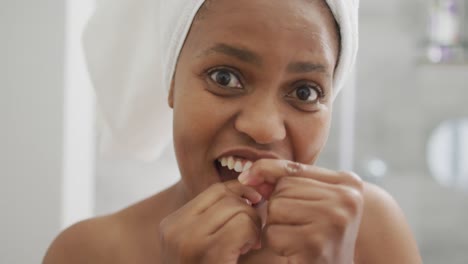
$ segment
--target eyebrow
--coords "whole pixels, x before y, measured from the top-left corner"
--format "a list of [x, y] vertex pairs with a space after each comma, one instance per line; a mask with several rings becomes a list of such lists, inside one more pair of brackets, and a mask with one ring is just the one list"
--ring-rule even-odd
[[[237, 47], [223, 43], [219, 43], [205, 51], [200, 55], [207, 56], [214, 52], [224, 54], [235, 58], [242, 61], [259, 66], [262, 66], [263, 61], [259, 55], [252, 51], [244, 48]], [[290, 63], [287, 67], [287, 71], [291, 73], [298, 73], [319, 72], [324, 74], [329, 75], [326, 67], [322, 64], [302, 61], [303, 62], [298, 62]]]
[[323, 64], [314, 63], [310, 62], [296, 62], [289, 64], [287, 68], [287, 71], [291, 73], [299, 73], [318, 72], [323, 73], [329, 75], [329, 74], [326, 68]]
[[260, 66], [262, 64], [262, 60], [259, 55], [258, 55], [254, 52], [247, 49], [243, 48], [236, 47], [222, 43], [219, 43], [212, 47], [202, 53], [202, 55], [206, 56], [214, 52], [221, 53], [235, 58], [242, 61]]

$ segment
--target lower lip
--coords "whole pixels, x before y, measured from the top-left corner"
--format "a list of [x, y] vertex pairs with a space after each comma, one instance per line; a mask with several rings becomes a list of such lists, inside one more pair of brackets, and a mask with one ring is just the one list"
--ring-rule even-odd
[[234, 180], [236, 180], [240, 174], [240, 173], [227, 169], [226, 167], [222, 167], [219, 161], [216, 160], [214, 163], [215, 168], [217, 172], [219, 179], [223, 182]]

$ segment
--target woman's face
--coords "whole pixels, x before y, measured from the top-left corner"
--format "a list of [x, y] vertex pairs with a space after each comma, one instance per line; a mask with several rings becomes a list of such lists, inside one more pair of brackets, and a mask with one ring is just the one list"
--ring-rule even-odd
[[[298, 0], [236, 0], [215, 0], [206, 3], [195, 20], [181, 52], [169, 96], [169, 103], [174, 111], [174, 141], [176, 154], [184, 185], [190, 198], [197, 195], [215, 182], [235, 179], [243, 168], [250, 162], [263, 158], [274, 158], [291, 160], [312, 165], [316, 160], [327, 139], [332, 111], [333, 78], [339, 47], [338, 34], [333, 17], [324, 1]], [[229, 162], [234, 168], [229, 170]]]

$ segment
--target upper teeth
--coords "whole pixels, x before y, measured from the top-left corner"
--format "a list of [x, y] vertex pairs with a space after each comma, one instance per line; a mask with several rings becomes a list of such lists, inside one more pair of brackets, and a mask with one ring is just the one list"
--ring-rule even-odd
[[221, 166], [226, 167], [230, 170], [233, 170], [240, 173], [247, 170], [251, 167], [253, 163], [250, 161], [238, 158], [236, 158], [232, 156], [226, 156], [228, 157], [223, 157], [218, 159], [219, 163], [220, 161]]

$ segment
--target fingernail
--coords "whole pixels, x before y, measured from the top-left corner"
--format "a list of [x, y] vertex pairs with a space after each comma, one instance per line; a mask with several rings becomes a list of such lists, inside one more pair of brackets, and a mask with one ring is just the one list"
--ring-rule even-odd
[[260, 238], [256, 243], [253, 248], [254, 250], [258, 250], [262, 248], [262, 244]]
[[240, 250], [240, 254], [243, 255], [249, 252], [252, 248], [252, 243], [247, 243], [247, 244], [243, 246]]
[[252, 207], [255, 203], [256, 204], [260, 203], [263, 199], [262, 195], [259, 193], [255, 193], [255, 199], [256, 200], [252, 201]]
[[239, 175], [238, 179], [240, 183], [246, 185], [248, 183], [249, 171], [250, 170], [246, 170], [244, 171]]

